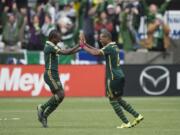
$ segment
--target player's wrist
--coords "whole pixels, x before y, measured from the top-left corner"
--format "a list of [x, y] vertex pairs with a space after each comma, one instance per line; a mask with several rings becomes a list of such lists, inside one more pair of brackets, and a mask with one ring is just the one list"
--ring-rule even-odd
[[79, 45], [81, 49], [83, 49], [85, 45], [85, 43], [81, 42], [80, 41], [80, 45]]

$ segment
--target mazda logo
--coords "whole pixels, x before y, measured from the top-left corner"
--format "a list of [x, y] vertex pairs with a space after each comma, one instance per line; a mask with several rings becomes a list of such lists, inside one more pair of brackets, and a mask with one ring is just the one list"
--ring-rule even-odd
[[[168, 89], [170, 84], [170, 74], [168, 69], [162, 66], [148, 66], [150, 67], [146, 67], [142, 72], [140, 76], [140, 84], [143, 90], [146, 94], [153, 95], [161, 95], [165, 93]], [[164, 86], [163, 87], [163, 88], [157, 90], [159, 91], [153, 91], [152, 88], [153, 87], [149, 88], [147, 84], [147, 83], [151, 83], [155, 89], [156, 87], [157, 89], [158, 84], [161, 84], [159, 83], [163, 81], [164, 79], [166, 82]], [[154, 73], [153, 75], [151, 71], [154, 71]], [[159, 75], [157, 76], [155, 78], [155, 75]], [[160, 75], [157, 73], [161, 73]], [[145, 81], [146, 80], [148, 81]]]

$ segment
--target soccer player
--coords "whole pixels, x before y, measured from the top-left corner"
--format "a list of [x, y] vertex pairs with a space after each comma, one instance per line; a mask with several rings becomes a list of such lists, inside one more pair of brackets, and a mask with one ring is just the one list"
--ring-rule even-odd
[[64, 91], [61, 83], [59, 78], [58, 67], [58, 55], [56, 54], [61, 54], [66, 55], [71, 54], [76, 52], [80, 49], [79, 45], [75, 46], [74, 48], [70, 48], [65, 50], [63, 50], [56, 45], [61, 41], [61, 37], [57, 30], [52, 30], [49, 35], [48, 40], [45, 45], [44, 51], [45, 61], [45, 68], [44, 79], [50, 88], [53, 95], [46, 103], [38, 105], [37, 108], [38, 115], [38, 119], [44, 128], [48, 127], [47, 123], [47, 119], [50, 114], [56, 109], [63, 100], [64, 98]]
[[[106, 64], [106, 93], [112, 106], [114, 110], [118, 116], [123, 122], [123, 124], [122, 125], [117, 127], [118, 128], [128, 128], [132, 127], [136, 125], [141, 121], [143, 120], [143, 116], [134, 110], [130, 104], [128, 103], [123, 99], [122, 98], [125, 80], [125, 77], [121, 68], [120, 65], [119, 51], [118, 47], [115, 42], [112, 42], [112, 37], [110, 33], [106, 30], [102, 30], [100, 36], [100, 41], [103, 46], [103, 48], [101, 49], [97, 49], [87, 44], [85, 38], [83, 34], [80, 34], [80, 45], [84, 50], [93, 55], [103, 55], [105, 56]], [[122, 108], [128, 112], [135, 117], [135, 119], [131, 124], [123, 112]]]

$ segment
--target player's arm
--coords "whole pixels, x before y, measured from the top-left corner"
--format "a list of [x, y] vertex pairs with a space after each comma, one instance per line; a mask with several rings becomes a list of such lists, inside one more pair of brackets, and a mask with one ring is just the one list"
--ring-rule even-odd
[[65, 49], [63, 50], [59, 48], [57, 51], [58, 54], [67, 55], [75, 53], [79, 51], [80, 49], [79, 45], [74, 46], [76, 47]]
[[83, 49], [92, 55], [94, 55], [98, 56], [103, 55], [102, 51], [100, 49], [94, 48], [89, 48], [89, 47], [85, 45], [83, 48]]
[[80, 44], [81, 48], [82, 48], [86, 51], [92, 55], [97, 55], [95, 56], [99, 55], [103, 55], [103, 52], [102, 54], [101, 50], [98, 49], [93, 47], [90, 45], [86, 43], [86, 41], [85, 37], [83, 33], [80, 33]]
[[72, 53], [76, 53], [80, 51], [81, 50], [81, 46], [80, 48], [78, 44], [77, 46], [79, 47], [72, 52]]
[[86, 46], [89, 48], [94, 49], [98, 49], [94, 47], [86, 43]]

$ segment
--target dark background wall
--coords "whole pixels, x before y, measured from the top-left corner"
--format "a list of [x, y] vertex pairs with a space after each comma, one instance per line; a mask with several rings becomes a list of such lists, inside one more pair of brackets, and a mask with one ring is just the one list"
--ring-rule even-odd
[[[168, 8], [168, 9], [173, 10], [180, 10], [180, 0], [172, 0], [169, 7]], [[27, 5], [28, 1], [31, 2], [37, 2], [35, 1], [41, 2], [46, 1], [48, 0], [17, 0], [15, 1], [19, 4], [17, 5], [20, 6]], [[148, 4], [154, 3], [158, 5], [160, 5], [166, 0], [146, 0]]]

